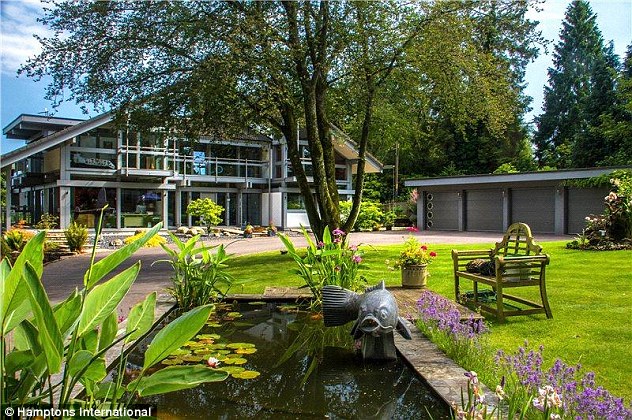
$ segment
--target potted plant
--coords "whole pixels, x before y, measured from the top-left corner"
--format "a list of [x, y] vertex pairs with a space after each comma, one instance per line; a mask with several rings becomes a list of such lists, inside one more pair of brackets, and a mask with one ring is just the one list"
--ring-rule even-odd
[[248, 224], [247, 224], [244, 229], [243, 234], [244, 238], [252, 238], [253, 233], [254, 229], [252, 225]]
[[267, 233], [269, 237], [276, 236], [277, 230], [277, 228], [271, 220], [267, 229]]
[[427, 278], [429, 274], [427, 267], [437, 255], [435, 251], [429, 251], [427, 246], [421, 244], [414, 236], [409, 236], [405, 243], [405, 248], [401, 251], [395, 267], [400, 268], [402, 273], [402, 286], [405, 288], [424, 288], [427, 284]]

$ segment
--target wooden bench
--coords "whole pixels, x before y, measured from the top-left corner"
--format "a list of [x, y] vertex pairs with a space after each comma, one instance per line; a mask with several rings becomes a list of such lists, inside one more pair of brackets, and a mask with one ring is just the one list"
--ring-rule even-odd
[[[470, 303], [484, 311], [492, 314], [502, 323], [507, 316], [525, 315], [541, 313], [545, 313], [548, 319], [553, 317], [547, 298], [545, 279], [545, 269], [549, 262], [549, 256], [542, 253], [542, 247], [534, 242], [529, 226], [523, 223], [513, 223], [508, 229], [501, 242], [496, 243], [495, 248], [490, 250], [470, 250], [464, 251], [452, 250], [452, 255], [454, 267], [455, 291], [456, 301], [463, 304]], [[539, 287], [541, 304], [518, 296], [507, 294], [504, 289], [520, 287]], [[492, 260], [494, 275], [485, 275], [467, 271], [466, 266], [469, 262], [476, 259]], [[479, 290], [479, 283], [490, 286], [495, 294], [495, 302], [487, 302], [483, 299]], [[473, 281], [473, 291], [469, 300], [460, 291], [460, 279]], [[524, 305], [525, 309], [517, 307], [510, 309], [505, 308], [505, 299]]]

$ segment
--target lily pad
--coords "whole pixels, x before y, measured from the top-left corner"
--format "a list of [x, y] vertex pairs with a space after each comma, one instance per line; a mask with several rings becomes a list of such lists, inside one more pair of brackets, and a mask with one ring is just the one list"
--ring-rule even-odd
[[228, 318], [239, 318], [243, 316], [240, 312], [228, 312], [225, 316]]
[[183, 363], [183, 360], [178, 358], [169, 358], [162, 360], [161, 364], [166, 365], [178, 365]]
[[259, 376], [260, 372], [249, 370], [244, 370], [244, 371], [236, 373], [231, 373], [231, 376], [238, 379], [253, 379]]
[[211, 339], [215, 340], [220, 338], [222, 337], [218, 334], [200, 334], [195, 337], [200, 340], [207, 339]]
[[210, 327], [214, 327], [217, 328], [223, 326], [215, 321], [209, 321], [211, 322], [207, 322], [206, 325]]
[[180, 348], [179, 348], [175, 350], [169, 355], [173, 356], [186, 355], [191, 353], [191, 351], [186, 349]]
[[232, 349], [255, 348], [255, 345], [251, 343], [231, 343], [226, 346], [226, 347]]
[[199, 362], [205, 359], [205, 357], [204, 356], [196, 355], [185, 355], [180, 358], [184, 361], [189, 362]]
[[210, 349], [225, 349], [227, 346], [227, 344], [223, 343], [215, 343], [205, 346]]
[[231, 350], [219, 349], [221, 350], [216, 350], [216, 354], [217, 353], [221, 355], [225, 355], [223, 356], [230, 354], [231, 352]]
[[241, 348], [235, 350], [235, 353], [240, 354], [253, 354], [258, 351], [257, 350], [256, 348]]
[[192, 352], [195, 354], [203, 355], [207, 355], [213, 352], [215, 350], [208, 348], [199, 348], [201, 349], [196, 349]]
[[225, 364], [234, 365], [241, 365], [247, 363], [247, 360], [243, 358], [227, 358], [223, 361]]
[[225, 358], [240, 358], [241, 356], [242, 355], [236, 354], [232, 353], [234, 354], [229, 354], [225, 355]]
[[239, 373], [245, 371], [245, 368], [238, 366], [223, 366], [218, 369], [226, 372], [230, 374]]
[[260, 301], [256, 301], [252, 302], [248, 302], [248, 305], [257, 306], [261, 306], [266, 305], [266, 302]]

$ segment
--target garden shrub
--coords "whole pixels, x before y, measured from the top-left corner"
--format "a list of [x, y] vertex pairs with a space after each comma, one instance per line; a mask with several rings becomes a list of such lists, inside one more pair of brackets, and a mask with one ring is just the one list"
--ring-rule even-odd
[[52, 215], [48, 213], [44, 213], [41, 217], [39, 222], [34, 226], [37, 229], [55, 229], [59, 224], [59, 217]]
[[[568, 243], [566, 248], [579, 249], [608, 250], [613, 249], [632, 249], [632, 171], [616, 171], [609, 175], [608, 181], [611, 187], [611, 191], [604, 199], [605, 208], [603, 214], [586, 216], [586, 226], [574, 241]], [[604, 181], [603, 177], [597, 177], [579, 186], [592, 186], [601, 185]]]
[[187, 208], [187, 214], [196, 217], [200, 217], [201, 221], [208, 226], [216, 226], [220, 224], [222, 220], [221, 216], [225, 209], [209, 198], [205, 198], [203, 199], [197, 199], [190, 202]]
[[[364, 230], [370, 230], [383, 223], [384, 215], [380, 203], [369, 201], [365, 201], [363, 200], [360, 205], [360, 210], [353, 229], [357, 231]], [[345, 201], [340, 203], [341, 220], [346, 220], [350, 216], [352, 205], [352, 201]]]
[[9, 252], [21, 252], [27, 243], [34, 235], [33, 233], [19, 228], [13, 228], [6, 232], [3, 236], [2, 240]]
[[[163, 237], [157, 234], [144, 243], [144, 247], [156, 247], [166, 243], [166, 239]], [[145, 235], [146, 232], [140, 231], [134, 235], [124, 239], [124, 243], [128, 244], [133, 242]]]
[[73, 221], [69, 226], [64, 232], [68, 245], [70, 250], [74, 252], [82, 252], [83, 248], [87, 242], [88, 238], [88, 229], [84, 226], [77, 223]]

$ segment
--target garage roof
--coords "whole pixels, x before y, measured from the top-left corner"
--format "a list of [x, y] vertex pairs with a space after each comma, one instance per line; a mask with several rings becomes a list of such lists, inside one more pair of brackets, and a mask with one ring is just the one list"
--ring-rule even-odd
[[574, 179], [590, 178], [613, 172], [615, 170], [627, 169], [632, 171], [632, 166], [626, 166], [622, 167], [609, 167], [591, 168], [533, 172], [501, 174], [466, 175], [445, 177], [427, 178], [408, 180], [404, 182], [406, 187], [468, 186], [491, 186], [495, 184], [512, 184], [542, 182], [559, 181]]

